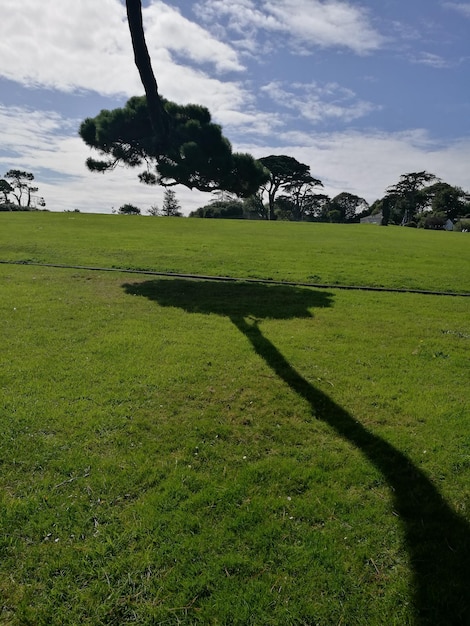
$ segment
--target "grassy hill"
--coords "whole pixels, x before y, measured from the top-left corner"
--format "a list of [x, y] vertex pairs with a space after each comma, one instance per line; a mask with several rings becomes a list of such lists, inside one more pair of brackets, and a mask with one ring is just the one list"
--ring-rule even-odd
[[402, 288], [470, 292], [470, 274], [467, 270], [470, 244], [466, 233], [453, 233], [393, 227], [384, 228], [371, 225], [350, 225], [246, 221], [162, 218], [37, 212], [33, 213], [5, 213], [0, 216], [0, 250], [2, 260], [31, 261], [164, 271], [330, 284], [349, 284]]
[[[287, 625], [465, 624], [469, 621], [470, 483], [469, 298], [246, 283], [219, 283], [101, 271], [0, 264], [0, 430], [0, 623], [12, 625], [196, 624]], [[359, 226], [243, 222], [37, 213], [0, 215], [0, 260], [27, 261], [345, 284], [470, 291], [468, 238], [464, 234]]]

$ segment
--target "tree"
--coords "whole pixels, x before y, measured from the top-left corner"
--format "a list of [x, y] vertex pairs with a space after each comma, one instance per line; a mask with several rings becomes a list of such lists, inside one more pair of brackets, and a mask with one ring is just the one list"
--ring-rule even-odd
[[148, 211], [147, 211], [150, 216], [159, 216], [160, 214], [160, 210], [158, 206], [159, 205], [152, 205]]
[[297, 187], [301, 188], [305, 184], [322, 184], [310, 175], [310, 166], [301, 163], [294, 158], [286, 155], [270, 155], [259, 160], [269, 172], [269, 178], [266, 183], [260, 185], [261, 189], [267, 193], [269, 206], [268, 219], [275, 219], [275, 213], [274, 208], [276, 196], [281, 189], [291, 189], [291, 191]]
[[[242, 197], [246, 197], [256, 192], [269, 176], [265, 168], [249, 154], [233, 153], [230, 142], [224, 137], [220, 126], [212, 122], [210, 113], [207, 108], [192, 104], [183, 106], [164, 100], [164, 106], [171, 119], [171, 144], [163, 151], [154, 135], [150, 120], [146, 97], [131, 97], [124, 107], [112, 110], [102, 110], [97, 117], [84, 119], [78, 132], [87, 145], [97, 150], [103, 158], [99, 159], [89, 158], [86, 163], [91, 171], [103, 172], [114, 169], [119, 163], [133, 168], [145, 164], [146, 168], [138, 176], [143, 183], [169, 186], [180, 184], [206, 192], [221, 189], [230, 191]], [[155, 166], [155, 173], [150, 170]]]
[[[166, 186], [180, 184], [203, 191], [225, 189], [245, 198], [254, 193], [267, 179], [268, 175], [263, 166], [250, 155], [233, 153], [230, 142], [224, 137], [220, 126], [212, 122], [208, 109], [194, 104], [182, 106], [164, 99], [159, 94], [145, 40], [142, 18], [141, 0], [126, 0], [127, 13], [135, 60], [145, 91], [145, 96], [131, 98], [123, 108], [102, 111], [94, 118], [86, 118], [80, 127], [79, 134], [87, 145], [97, 150], [103, 159], [87, 159], [87, 165], [91, 171], [105, 172], [121, 164], [134, 167], [146, 164], [146, 169], [139, 174], [140, 181], [149, 184], [160, 184]], [[154, 165], [156, 172], [150, 171]]]
[[225, 219], [244, 219], [244, 205], [240, 200], [234, 199], [230, 200], [217, 200], [195, 210], [190, 213], [189, 217], [191, 217]]
[[125, 215], [140, 215], [141, 213], [141, 209], [131, 204], [124, 204], [119, 208], [118, 213], [118, 214]]
[[10, 169], [5, 175], [5, 179], [9, 179], [10, 182], [4, 180], [2, 181], [1, 190], [7, 201], [7, 195], [10, 194], [14, 197], [18, 206], [30, 209], [34, 201], [34, 205], [45, 206], [44, 198], [33, 199], [33, 195], [38, 191], [38, 187], [33, 186], [30, 184], [34, 179], [34, 174], [29, 172], [15, 169]]
[[4, 197], [3, 202], [5, 203], [9, 202], [8, 195], [13, 192], [13, 189], [11, 185], [4, 179], [0, 179], [0, 193], [2, 193]]
[[181, 207], [176, 197], [175, 191], [167, 188], [164, 193], [164, 197], [162, 210], [161, 214], [167, 216], [182, 217]]
[[447, 221], [447, 217], [445, 212], [430, 212], [425, 218], [424, 215], [421, 221], [420, 220], [420, 225], [426, 229], [443, 230]]
[[311, 216], [315, 215], [319, 206], [321, 199], [325, 198], [324, 194], [318, 194], [314, 192], [314, 188], [318, 186], [323, 186], [320, 180], [315, 179], [309, 176], [307, 180], [303, 180], [285, 185], [284, 190], [288, 193], [277, 198], [276, 204], [287, 219], [294, 221], [301, 221]]
[[264, 203], [263, 198], [263, 190], [261, 190], [254, 194], [249, 197], [244, 199], [243, 203], [244, 207], [244, 213], [248, 218], [252, 219], [256, 219], [269, 220], [269, 205]]
[[433, 181], [438, 181], [437, 177], [433, 174], [424, 171], [402, 174], [398, 183], [390, 187], [386, 191], [386, 197], [389, 205], [390, 213], [390, 221], [397, 223], [408, 223], [414, 221], [418, 214], [422, 212], [428, 203], [428, 197], [424, 189], [426, 184]]
[[433, 214], [443, 213], [448, 218], [452, 220], [463, 214], [466, 209], [465, 198], [466, 200], [466, 194], [460, 187], [456, 187], [444, 182], [440, 181], [424, 189], [431, 206], [431, 210]]
[[368, 208], [368, 204], [365, 199], [353, 194], [346, 192], [342, 192], [330, 200], [326, 208], [326, 214], [329, 221], [343, 223], [354, 222], [358, 222], [359, 220], [358, 214], [363, 212]]

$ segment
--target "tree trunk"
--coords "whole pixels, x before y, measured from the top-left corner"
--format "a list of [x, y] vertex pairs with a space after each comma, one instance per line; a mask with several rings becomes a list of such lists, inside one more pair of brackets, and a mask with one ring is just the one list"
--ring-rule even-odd
[[158, 147], [164, 151], [168, 145], [170, 131], [169, 118], [164, 108], [163, 103], [158, 92], [157, 82], [153, 71], [149, 54], [145, 39], [142, 15], [142, 7], [141, 0], [126, 0], [126, 5], [129, 28], [131, 36], [134, 53], [134, 59], [143, 85], [145, 90], [150, 119], [156, 142]]

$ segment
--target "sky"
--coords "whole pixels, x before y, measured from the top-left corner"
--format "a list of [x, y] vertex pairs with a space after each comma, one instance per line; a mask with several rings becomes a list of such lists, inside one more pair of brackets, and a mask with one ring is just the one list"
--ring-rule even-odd
[[[470, 191], [470, 2], [437, 0], [184, 0], [143, 0], [143, 16], [147, 42], [160, 94], [180, 104], [192, 102], [207, 106], [236, 151], [249, 152], [258, 158], [274, 154], [287, 154], [310, 166], [312, 175], [322, 181], [325, 193], [332, 197], [344, 191], [361, 196], [371, 204], [405, 173], [426, 170], [447, 182]], [[123, 0], [2, 0], [2, 19], [0, 25], [0, 179], [10, 168], [31, 171], [48, 210], [110, 213], [128, 202], [143, 210], [162, 203], [163, 188], [145, 186], [136, 179], [138, 171], [122, 167], [105, 174], [89, 173], [84, 164], [88, 156], [96, 156], [77, 135], [80, 122], [104, 110], [123, 106], [130, 96], [144, 94], [133, 57]], [[174, 190], [185, 214], [207, 203], [212, 196], [178, 186]]]

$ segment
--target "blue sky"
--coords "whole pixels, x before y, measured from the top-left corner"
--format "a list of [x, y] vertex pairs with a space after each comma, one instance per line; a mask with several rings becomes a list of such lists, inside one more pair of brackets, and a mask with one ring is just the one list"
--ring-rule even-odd
[[[470, 2], [435, 0], [247, 0], [144, 0], [144, 22], [154, 69], [162, 95], [179, 103], [196, 102], [207, 106], [237, 150], [248, 151], [257, 157], [286, 153], [307, 164], [331, 197], [344, 190], [374, 201], [405, 172], [428, 170], [450, 183], [470, 190], [470, 42]], [[121, 107], [129, 97], [143, 92], [134, 64], [124, 6], [120, 0], [3, 0], [0, 40], [0, 177], [10, 168], [32, 171], [49, 210], [78, 209], [89, 212], [108, 212], [129, 201], [144, 209], [161, 202], [164, 190], [139, 184], [135, 171], [121, 168], [107, 175], [90, 174], [83, 163], [91, 153], [76, 134], [81, 121], [105, 108]], [[207, 202], [207, 195], [176, 187], [178, 197], [186, 213]]]

